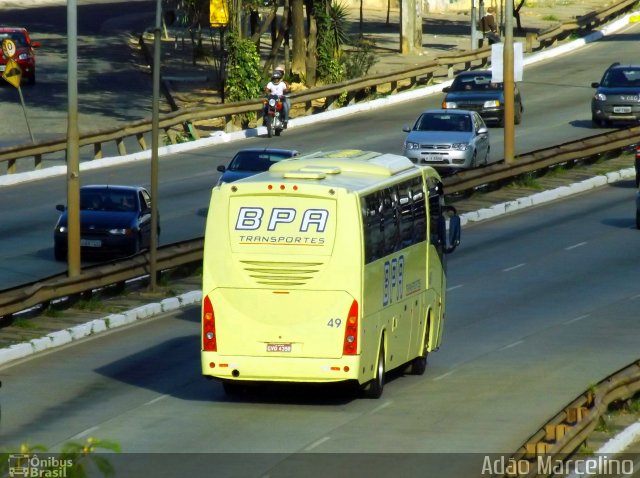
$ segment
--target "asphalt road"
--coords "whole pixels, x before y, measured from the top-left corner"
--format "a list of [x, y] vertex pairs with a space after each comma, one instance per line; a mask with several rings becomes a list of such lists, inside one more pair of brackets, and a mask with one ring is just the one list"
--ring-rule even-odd
[[[176, 453], [194, 453], [187, 461], [195, 477], [205, 469], [216, 476], [302, 476], [286, 473], [301, 467], [311, 476], [327, 476], [355, 465], [369, 476], [395, 476], [373, 458], [374, 454], [408, 453], [397, 465], [405, 476], [424, 476], [425, 470], [437, 463], [440, 477], [480, 476], [477, 460], [490, 453], [512, 454], [547, 419], [597, 381], [637, 359], [640, 328], [636, 312], [640, 295], [637, 285], [637, 233], [627, 207], [634, 190], [632, 181], [623, 181], [594, 192], [465, 228], [462, 246], [449, 258], [447, 321], [441, 350], [431, 354], [426, 376], [392, 375], [380, 400], [359, 399], [336, 387], [272, 387], [230, 400], [218, 383], [202, 379], [199, 368], [199, 311], [196, 306], [103, 335], [0, 369], [2, 408], [1, 444], [15, 444], [25, 441], [57, 449], [65, 442], [93, 436], [119, 442], [127, 455], [115, 459], [127, 477], [130, 470], [162, 466], [166, 476], [175, 476]], [[441, 453], [459, 453], [442, 465]], [[230, 472], [234, 466], [247, 472], [243, 475]], [[342, 453], [354, 453], [348, 461]]]
[[[399, 153], [404, 137], [401, 125], [412, 123], [422, 110], [439, 106], [443, 94], [437, 94], [390, 107], [288, 130], [280, 137], [251, 139], [208, 147], [162, 157], [160, 161], [159, 205], [162, 224], [161, 245], [202, 236], [210, 192], [218, 177], [216, 166], [227, 163], [238, 148], [252, 146], [270, 146], [296, 149], [305, 153], [325, 148], [356, 148]], [[589, 103], [593, 90], [589, 83], [598, 79], [613, 57], [622, 62], [633, 62], [637, 54], [635, 45], [640, 37], [640, 25], [628, 26], [617, 34], [556, 59], [546, 60], [526, 68], [521, 88], [525, 107], [523, 122], [515, 130], [516, 155], [522, 153], [597, 134], [604, 130], [591, 128]], [[52, 244], [52, 231], [57, 215], [54, 205], [66, 201], [66, 186], [62, 176], [0, 188], [0, 201], [6, 209], [0, 228], [0, 289], [5, 289], [66, 271], [66, 264], [53, 261]], [[82, 173], [82, 184], [99, 183], [149, 184], [150, 161], [142, 160], [131, 164]], [[491, 156], [496, 160], [502, 158], [503, 129], [491, 128]]]
[[[81, 133], [126, 125], [135, 120], [151, 118], [151, 85], [150, 76], [136, 68], [137, 58], [133, 57], [127, 43], [128, 33], [141, 32], [155, 19], [155, 0], [90, 0], [77, 2], [77, 33], [79, 125]], [[40, 41], [42, 46], [36, 50], [37, 60], [37, 85], [23, 85], [21, 89], [24, 102], [23, 108], [18, 90], [4, 81], [0, 82], [0, 99], [3, 120], [0, 124], [0, 148], [30, 142], [29, 126], [36, 141], [65, 137], [67, 130], [68, 87], [67, 36], [67, 8], [65, 1], [56, 5], [45, 5], [36, 9], [13, 9], [9, 6], [2, 7], [2, 23], [27, 27], [31, 33], [32, 39]]]

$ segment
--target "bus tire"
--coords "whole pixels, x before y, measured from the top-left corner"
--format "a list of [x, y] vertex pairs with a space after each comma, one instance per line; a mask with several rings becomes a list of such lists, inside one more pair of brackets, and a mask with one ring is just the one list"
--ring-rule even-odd
[[376, 374], [374, 378], [368, 385], [365, 391], [365, 397], [372, 399], [376, 399], [380, 398], [383, 392], [384, 387], [385, 383], [385, 360], [384, 347], [383, 342], [381, 342], [378, 357], [376, 369]]
[[427, 366], [427, 355], [414, 358], [411, 363], [411, 368], [410, 370], [412, 375], [422, 375], [425, 373]]

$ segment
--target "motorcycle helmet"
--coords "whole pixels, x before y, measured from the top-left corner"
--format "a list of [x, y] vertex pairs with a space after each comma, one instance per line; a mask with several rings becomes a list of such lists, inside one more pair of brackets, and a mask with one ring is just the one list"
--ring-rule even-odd
[[271, 81], [276, 84], [278, 84], [281, 80], [283, 76], [282, 72], [278, 70], [277, 70], [272, 73]]

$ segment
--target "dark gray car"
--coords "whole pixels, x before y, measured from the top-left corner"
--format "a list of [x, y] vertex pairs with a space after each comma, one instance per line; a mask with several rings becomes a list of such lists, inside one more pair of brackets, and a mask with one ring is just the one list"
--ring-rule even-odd
[[597, 127], [606, 127], [611, 126], [613, 122], [635, 122], [640, 121], [640, 65], [622, 65], [614, 62], [605, 72], [600, 82], [595, 82], [590, 85], [597, 90], [591, 101], [592, 124]]
[[236, 181], [256, 174], [260, 172], [267, 171], [271, 165], [278, 161], [296, 156], [300, 153], [296, 150], [273, 148], [247, 148], [238, 151], [231, 160], [228, 166], [220, 165], [217, 169], [222, 174], [218, 181], [217, 185]]
[[[504, 126], [504, 83], [492, 83], [492, 72], [488, 70], [478, 70], [462, 72], [458, 74], [450, 86], [442, 89], [446, 94], [441, 107], [447, 109], [464, 109], [478, 112], [487, 123], [492, 122], [496, 123], [500, 126]], [[514, 124], [521, 124], [523, 109], [522, 97], [519, 89], [515, 85], [514, 98]]]

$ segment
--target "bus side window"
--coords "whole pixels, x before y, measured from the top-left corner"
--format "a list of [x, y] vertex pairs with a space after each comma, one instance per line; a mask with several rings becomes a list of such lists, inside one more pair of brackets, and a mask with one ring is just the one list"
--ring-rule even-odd
[[365, 262], [369, 263], [383, 256], [384, 248], [383, 226], [382, 222], [381, 205], [381, 199], [378, 192], [363, 198], [363, 220], [365, 252]]
[[427, 184], [429, 192], [429, 209], [430, 231], [430, 241], [434, 244], [440, 244], [442, 240], [439, 234], [439, 222], [442, 215], [443, 198], [442, 193], [443, 189], [441, 183], [433, 178], [429, 178]]
[[400, 217], [400, 232], [401, 248], [407, 247], [415, 243], [414, 230], [413, 201], [410, 185], [411, 184], [405, 183], [399, 185], [399, 202], [398, 206]]
[[422, 182], [419, 178], [412, 185], [413, 214], [414, 220], [415, 243], [421, 242], [425, 240], [427, 235], [426, 210], [425, 195]]
[[384, 242], [384, 255], [390, 254], [400, 249], [400, 234], [399, 219], [398, 200], [396, 188], [393, 188], [388, 188], [383, 191], [382, 210]]

